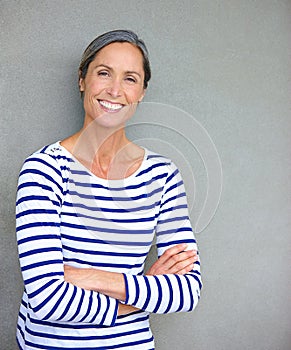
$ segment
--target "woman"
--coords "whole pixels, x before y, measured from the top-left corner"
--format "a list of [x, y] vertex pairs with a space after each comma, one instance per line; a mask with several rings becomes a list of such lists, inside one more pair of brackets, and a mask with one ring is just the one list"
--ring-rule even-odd
[[[119, 30], [106, 33], [95, 39], [84, 52], [79, 69], [79, 85], [85, 110], [84, 125], [80, 131], [64, 140], [45, 147], [27, 158], [20, 173], [17, 197], [17, 235], [20, 263], [25, 287], [18, 320], [17, 337], [19, 349], [154, 349], [154, 341], [149, 325], [149, 313], [165, 313], [194, 310], [198, 302], [201, 286], [199, 263], [196, 244], [189, 221], [185, 191], [179, 172], [171, 161], [129, 141], [125, 133], [125, 123], [134, 113], [138, 103], [142, 101], [151, 75], [147, 50], [143, 42], [131, 31]], [[155, 238], [159, 259], [144, 274], [144, 263]]]

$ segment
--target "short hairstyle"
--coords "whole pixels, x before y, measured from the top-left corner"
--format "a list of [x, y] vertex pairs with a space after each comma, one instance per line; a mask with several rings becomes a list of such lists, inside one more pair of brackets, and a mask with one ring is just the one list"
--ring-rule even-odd
[[143, 58], [144, 80], [144, 88], [146, 89], [149, 81], [151, 77], [151, 71], [150, 67], [148, 51], [145, 44], [143, 40], [139, 39], [137, 35], [133, 31], [127, 30], [114, 30], [105, 33], [99, 36], [92, 41], [85, 50], [82, 56], [81, 62], [79, 68], [79, 78], [85, 78], [88, 70], [89, 65], [94, 59], [99, 51], [106, 46], [112, 43], [117, 42], [125, 42], [130, 43], [136, 46], [141, 51]]

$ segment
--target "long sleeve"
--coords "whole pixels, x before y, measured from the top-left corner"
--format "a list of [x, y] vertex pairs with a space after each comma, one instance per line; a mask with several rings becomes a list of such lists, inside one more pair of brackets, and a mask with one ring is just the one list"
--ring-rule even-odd
[[94, 324], [109, 326], [114, 324], [117, 316], [118, 302], [114, 299], [96, 292], [84, 290], [66, 282], [64, 276], [60, 217], [62, 202], [66, 189], [66, 184], [68, 180], [64, 175], [65, 167], [60, 165], [57, 159], [48, 154], [37, 153], [27, 159], [20, 173], [16, 203], [16, 229], [20, 263], [29, 307], [38, 319], [50, 321], [95, 323]]
[[[175, 274], [152, 276], [125, 274], [126, 292], [127, 297], [125, 303], [149, 312], [158, 313], [168, 313], [193, 310], [197, 306], [200, 296], [200, 292], [202, 285], [200, 271], [200, 260], [194, 264], [193, 270], [185, 275], [173, 275]], [[179, 243], [187, 243], [189, 249], [197, 249], [196, 241], [190, 223], [188, 213], [187, 201], [183, 182], [179, 172], [175, 165], [171, 163], [169, 174], [165, 183], [156, 230], [158, 256], [161, 256], [165, 250]]]

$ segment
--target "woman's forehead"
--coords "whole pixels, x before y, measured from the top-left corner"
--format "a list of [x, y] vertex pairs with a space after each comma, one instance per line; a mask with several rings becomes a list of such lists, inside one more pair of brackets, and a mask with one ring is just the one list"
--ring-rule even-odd
[[121, 42], [115, 42], [106, 46], [99, 51], [92, 62], [97, 63], [103, 63], [107, 65], [113, 64], [116, 65], [126, 65], [131, 66], [136, 68], [139, 67], [143, 70], [143, 56], [139, 48], [134, 45], [130, 43], [125, 42], [119, 43]]

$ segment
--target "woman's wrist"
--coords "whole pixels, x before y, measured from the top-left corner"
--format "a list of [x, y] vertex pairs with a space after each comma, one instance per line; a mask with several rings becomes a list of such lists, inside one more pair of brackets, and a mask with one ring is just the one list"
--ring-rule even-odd
[[96, 270], [95, 274], [94, 279], [96, 287], [96, 291], [121, 301], [125, 301], [126, 297], [125, 281], [124, 280], [123, 274], [114, 272], [110, 272], [101, 270]]

